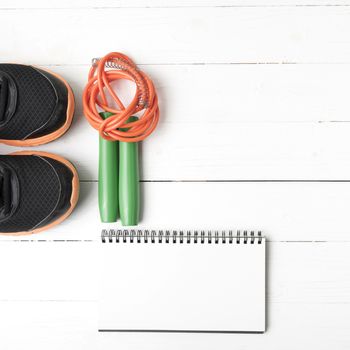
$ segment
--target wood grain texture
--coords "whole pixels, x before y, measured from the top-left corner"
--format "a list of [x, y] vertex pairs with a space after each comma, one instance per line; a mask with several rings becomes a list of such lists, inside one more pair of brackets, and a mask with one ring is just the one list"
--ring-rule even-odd
[[[78, 101], [76, 117], [71, 131], [59, 140], [39, 148], [64, 155], [77, 166], [82, 182], [81, 198], [78, 207], [68, 219], [53, 230], [31, 237], [0, 237], [0, 264], [2, 271], [0, 294], [0, 349], [16, 350], [35, 345], [36, 349], [139, 349], [287, 349], [327, 349], [347, 350], [350, 346], [350, 305], [348, 205], [350, 199], [349, 126], [350, 2], [346, 0], [209, 0], [83, 1], [3, 0], [0, 5], [2, 32], [1, 60], [47, 66], [63, 75], [73, 87]], [[98, 220], [97, 197], [97, 135], [83, 119], [80, 98], [91, 59], [113, 50], [129, 53], [155, 81], [160, 96], [162, 119], [157, 131], [142, 147], [142, 180], [143, 211], [141, 227], [170, 228], [233, 228], [262, 230], [268, 237], [268, 332], [263, 335], [166, 334], [97, 334], [96, 284], [95, 279], [98, 256], [93, 251], [102, 227]], [[1, 146], [0, 153], [9, 153], [15, 149]], [[119, 224], [102, 226], [117, 229]]]
[[[202, 182], [198, 183], [186, 183], [182, 182], [162, 183], [153, 182], [142, 184], [141, 188], [143, 201], [142, 206], [142, 219], [139, 227], [161, 229], [237, 229], [262, 230], [270, 241], [349, 241], [349, 231], [346, 222], [348, 215], [348, 204], [350, 200], [350, 183], [285, 183], [245, 182], [227, 183], [223, 182], [211, 183]], [[51, 230], [31, 236], [13, 237], [1, 237], [1, 241], [32, 241], [99, 240], [101, 228], [121, 228], [120, 223], [105, 225], [100, 225], [97, 203], [97, 183], [82, 183], [81, 190], [81, 199], [72, 215], [64, 222]]]
[[[198, 124], [187, 122], [185, 123], [162, 123], [151, 137], [142, 144], [141, 151], [141, 179], [149, 181], [197, 181], [218, 180], [235, 181], [286, 180], [290, 181], [301, 180], [308, 181], [313, 180], [346, 181], [350, 180], [350, 151], [347, 147], [350, 123], [287, 123], [283, 124], [269, 123], [208, 123]], [[39, 150], [57, 153], [73, 162], [78, 170], [82, 181], [97, 181], [98, 141], [97, 132], [82, 118], [76, 118], [71, 131], [58, 141], [36, 148]], [[1, 147], [2, 153], [9, 153], [14, 150], [9, 147]]]
[[[347, 96], [350, 86], [350, 71], [347, 65], [334, 65], [246, 65], [164, 66], [154, 65], [141, 67], [155, 79], [160, 99], [161, 115], [160, 124], [153, 135], [142, 146], [142, 180], [234, 180], [350, 180], [350, 153], [348, 145], [350, 107]], [[75, 119], [69, 132], [57, 141], [37, 148], [41, 150], [60, 154], [71, 160], [77, 167], [82, 181], [97, 181], [98, 140], [96, 131], [89, 126], [82, 114], [81, 94], [86, 81], [88, 66], [58, 66], [50, 68], [67, 79], [72, 86], [76, 96], [77, 108]], [[14, 148], [1, 145], [1, 153], [12, 153]]]
[[[43, 9], [3, 10], [0, 14], [0, 18], [4, 31], [2, 38], [2, 60], [13, 61], [25, 58], [28, 63], [37, 64], [81, 64], [89, 62], [92, 58], [106, 53], [114, 49], [130, 54], [135, 57], [137, 63], [223, 63], [244, 62], [259, 63], [274, 62], [339, 63], [350, 62], [350, 11], [346, 8], [336, 7], [315, 7], [213, 8], [198, 8], [189, 10], [184, 8], [100, 9]], [[97, 28], [104, 28], [106, 23], [113, 23], [113, 33], [124, 33], [126, 28], [133, 28], [123, 35], [117, 35], [117, 46], [111, 45], [109, 29], [101, 33]], [[64, 18], [64, 35], [56, 35], [56, 28], [61, 28]], [[33, 23], [41, 23], [28, 31], [27, 18]], [[153, 41], [161, 44], [150, 50]]]
[[[105, 266], [103, 253], [103, 249], [97, 249], [97, 244], [90, 242], [39, 242], [35, 243], [13, 242], [1, 242], [0, 246], [2, 253], [0, 257], [1, 266], [8, 265], [12, 267], [3, 272], [2, 277], [7, 283], [3, 283], [0, 293], [0, 302], [16, 302], [39, 301], [72, 302], [76, 301], [85, 302], [96, 301], [99, 293], [108, 293], [108, 291], [99, 291], [97, 282], [100, 270], [107, 268], [114, 269], [114, 277], [118, 279], [118, 268], [127, 268], [127, 266]], [[350, 304], [350, 278], [347, 273], [350, 267], [348, 256], [350, 242], [297, 242], [293, 243], [285, 242], [267, 242], [267, 297], [268, 305], [273, 304], [314, 304], [318, 305], [337, 304]], [[9, 283], [14, 276], [17, 277]]]
[[311, 348], [326, 350], [336, 345], [337, 349], [347, 349], [350, 339], [349, 327], [343, 324], [343, 318], [349, 316], [350, 308], [348, 304], [306, 304], [302, 303], [286, 304], [276, 304], [272, 303], [269, 309], [271, 326], [268, 332], [263, 335], [227, 334], [136, 333], [97, 333], [94, 320], [97, 316], [96, 304], [92, 302], [32, 302], [0, 302], [1, 311], [0, 318], [0, 324], [3, 331], [0, 340], [1, 347], [5, 349], [7, 345], [11, 344], [10, 350], [21, 350], [29, 344], [35, 344], [37, 350], [55, 349], [80, 350], [113, 350], [118, 343], [118, 349], [125, 350], [143, 349], [148, 350], [166, 349], [173, 350], [181, 348], [213, 350], [218, 348], [226, 350], [234, 348], [238, 349], [255, 348], [278, 350], [282, 348], [288, 350]]
[[150, 8], [159, 7], [163, 8], [184, 7], [255, 7], [280, 6], [346, 6], [350, 5], [349, 0], [266, 0], [262, 1], [258, 0], [171, 0], [110, 0], [77, 0], [73, 1], [65, 0], [52, 0], [48, 1], [40, 0], [33, 0], [29, 2], [25, 0], [3, 0], [1, 3], [0, 8], [8, 9], [9, 8], [15, 9], [22, 8], [107, 8]]
[[[11, 344], [11, 349], [20, 349], [25, 342], [35, 342], [37, 350], [44, 349], [45, 345], [57, 350], [64, 345], [68, 349], [96, 349], [96, 343], [104, 350], [112, 349], [117, 342], [119, 349], [138, 349], [142, 342], [145, 349], [174, 349], [182, 347], [213, 349], [218, 347], [228, 349], [234, 345], [241, 349], [259, 344], [259, 348], [288, 349], [303, 347], [306, 343], [310, 348], [319, 344], [319, 348], [324, 349], [335, 343], [339, 349], [345, 349], [350, 339], [349, 334], [350, 327], [343, 322], [350, 317], [350, 280], [347, 273], [350, 267], [348, 258], [349, 242], [319, 243], [301, 243], [269, 242], [267, 246], [268, 262], [267, 300], [268, 304], [268, 332], [264, 335], [173, 334], [165, 333], [108, 334], [96, 332], [97, 306], [93, 299], [97, 287], [91, 276], [99, 272], [91, 269], [91, 265], [104, 267], [102, 258], [96, 255], [93, 263], [89, 252], [93, 243], [7, 243], [0, 244], [7, 250], [0, 257], [1, 267], [5, 262], [13, 268], [12, 276], [5, 275], [3, 281], [10, 281], [11, 277], [16, 276], [12, 283], [4, 283], [0, 292], [0, 326], [4, 332], [0, 340], [0, 344]], [[21, 256], [27, 266], [20, 263], [16, 256]], [[291, 333], [299, 335], [285, 342]], [[39, 269], [41, 273], [34, 279], [30, 280]], [[21, 337], [16, 336], [20, 330]], [[117, 269], [114, 275], [117, 279]]]
[[[285, 122], [294, 123], [305, 122], [350, 121], [350, 107], [348, 101], [348, 92], [350, 88], [350, 64], [339, 65], [335, 64], [299, 65], [271, 64], [228, 64], [200, 65], [182, 64], [180, 65], [139, 65], [141, 69], [152, 78], [155, 84], [160, 102], [161, 112], [160, 122], [181, 123], [188, 123], [195, 122], [199, 124], [211, 123], [234, 122], [276, 122], [281, 123]], [[83, 66], [75, 65], [53, 66], [44, 67], [61, 75], [69, 82], [74, 91], [76, 103], [76, 115], [79, 119], [82, 115], [82, 93], [87, 81], [88, 72], [90, 67], [90, 60]], [[132, 85], [123, 90], [125, 84], [121, 84], [120, 91], [124, 101], [128, 101], [133, 93]]]
[[[254, 347], [278, 349], [289, 349], [302, 348], [307, 344], [308, 348], [328, 349], [331, 344], [336, 344], [338, 349], [346, 349], [349, 342], [350, 326], [343, 321], [350, 316], [349, 300], [350, 282], [347, 273], [350, 267], [348, 257], [349, 243], [268, 243], [268, 307], [267, 311], [268, 331], [265, 335], [220, 334], [122, 333], [96, 333], [97, 306], [94, 301], [86, 301], [91, 295], [91, 290], [76, 282], [69, 285], [72, 289], [72, 293], [80, 293], [81, 301], [67, 300], [67, 279], [77, 277], [74, 265], [79, 254], [80, 263], [90, 266], [91, 257], [77, 251], [85, 251], [88, 243], [75, 243], [63, 244], [57, 243], [43, 244], [7, 243], [8, 256], [20, 253], [25, 259], [34, 253], [37, 260], [44, 259], [50, 254], [53, 262], [49, 265], [41, 265], [41, 276], [48, 286], [37, 280], [27, 283], [26, 278], [29, 269], [37, 269], [36, 262], [28, 259], [28, 268], [15, 270], [17, 278], [11, 286], [6, 285], [0, 292], [0, 304], [2, 312], [0, 316], [0, 326], [4, 332], [0, 340], [5, 345], [11, 343], [11, 349], [21, 349], [25, 343], [35, 342], [37, 349], [51, 348], [58, 349], [64, 345], [68, 349], [96, 349], [96, 344], [103, 350], [113, 349], [117, 343], [119, 349], [139, 349], [142, 343], [142, 349], [161, 349], [194, 348], [215, 349], [219, 346], [224, 349]], [[55, 274], [55, 278], [44, 278], [51, 272]], [[77, 256], [70, 255], [72, 248], [76, 250]], [[60, 268], [65, 274], [55, 273]], [[63, 253], [64, 248], [69, 254]], [[117, 269], [114, 275], [117, 279]], [[289, 336], [296, 333], [296, 337]], [[37, 288], [39, 283], [42, 288]]]
[[34, 243], [14, 242], [0, 242], [0, 266], [9, 266], [2, 271], [3, 284], [0, 293], [0, 301], [19, 301], [23, 302], [28, 301], [95, 301], [97, 297], [96, 284], [99, 260], [96, 255], [96, 245], [92, 242], [38, 242]]
[[155, 350], [166, 349], [173, 350], [181, 348], [186, 349], [195, 349], [214, 350], [219, 348], [226, 350], [234, 348], [239, 350], [254, 348], [274, 350], [283, 349], [287, 350], [302, 349], [311, 349], [315, 348], [325, 350], [335, 346], [339, 349], [347, 349], [350, 340], [349, 335], [349, 328], [343, 321], [350, 316], [350, 305], [329, 304], [320, 306], [315, 304], [270, 304], [271, 326], [265, 335], [230, 334], [190, 334], [142, 333], [136, 335], [132, 333], [105, 333], [99, 337], [99, 343], [102, 350], [113, 350], [118, 343], [118, 348], [123, 350], [150, 349]]
[[20, 350], [31, 346], [35, 344], [35, 350], [42, 350], [48, 349], [56, 350], [95, 350], [98, 348], [96, 327], [97, 309], [95, 302], [84, 302], [80, 301], [72, 302], [34, 301], [30, 302], [26, 301], [0, 301], [0, 325], [1, 329], [0, 348], [8, 350]]

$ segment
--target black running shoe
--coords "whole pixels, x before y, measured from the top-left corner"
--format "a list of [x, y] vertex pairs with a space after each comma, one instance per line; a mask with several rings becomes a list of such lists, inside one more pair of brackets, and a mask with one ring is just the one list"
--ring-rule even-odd
[[73, 118], [74, 108], [74, 97], [71, 89], [66, 81], [58, 75], [45, 70], [30, 66], [15, 64], [0, 64], [0, 142], [14, 146], [35, 146], [49, 142], [61, 136], [67, 131], [71, 124]]
[[11, 235], [18, 235], [36, 233], [52, 227], [64, 220], [72, 211], [77, 203], [79, 190], [79, 181], [77, 172], [71, 163], [61, 157], [49, 153], [41, 152], [31, 152], [23, 151], [8, 155], [0, 155], [0, 234]]

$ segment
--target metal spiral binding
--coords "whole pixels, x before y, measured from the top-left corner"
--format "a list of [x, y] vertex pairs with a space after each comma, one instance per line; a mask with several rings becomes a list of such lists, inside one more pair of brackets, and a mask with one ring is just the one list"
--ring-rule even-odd
[[188, 231], [178, 230], [115, 230], [113, 229], [109, 230], [103, 229], [101, 232], [101, 239], [103, 243], [107, 242], [112, 243], [163, 243], [167, 244], [171, 243], [188, 244], [194, 243], [195, 244], [250, 244], [262, 244], [262, 236], [261, 231], [256, 232], [245, 230], [241, 232], [240, 230], [234, 231], [231, 230], [227, 231], [222, 231], [186, 230]]

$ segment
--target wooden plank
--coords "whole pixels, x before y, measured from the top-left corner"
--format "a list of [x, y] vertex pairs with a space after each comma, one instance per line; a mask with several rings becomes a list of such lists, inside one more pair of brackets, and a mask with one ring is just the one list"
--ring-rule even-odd
[[277, 6], [344, 6], [349, 5], [349, 0], [266, 0], [262, 1], [256, 0], [176, 0], [113, 0], [77, 0], [73, 1], [65, 0], [52, 0], [49, 2], [41, 0], [28, 1], [22, 0], [3, 0], [0, 6], [0, 8], [68, 8], [131, 8], [138, 8], [159, 7], [163, 8], [182, 7], [254, 7]]
[[[208, 66], [147, 66], [143, 67], [155, 79], [160, 97], [161, 109], [161, 121], [156, 131], [142, 146], [142, 180], [341, 180], [350, 178], [350, 153], [347, 141], [350, 130], [349, 123], [320, 123], [326, 121], [349, 121], [350, 111], [347, 94], [350, 88], [350, 70], [346, 70], [343, 65], [245, 65]], [[76, 94], [77, 108], [75, 120], [69, 132], [57, 141], [37, 148], [42, 150], [58, 153], [72, 160], [78, 168], [82, 181], [97, 180], [97, 161], [98, 153], [97, 132], [89, 126], [82, 114], [81, 95], [86, 79], [88, 67], [70, 66], [50, 67], [69, 80]], [[14, 148], [2, 146], [2, 153], [12, 153]], [[215, 82], [208, 85], [206, 81]]]
[[46, 350], [48, 347], [53, 350], [89, 349], [113, 350], [118, 344], [118, 349], [124, 350], [143, 349], [190, 349], [198, 348], [208, 350], [220, 348], [225, 350], [233, 347], [237, 349], [254, 348], [274, 350], [282, 349], [291, 350], [306, 347], [327, 350], [333, 346], [340, 350], [347, 350], [350, 342], [350, 335], [349, 326], [343, 322], [350, 316], [350, 304], [339, 304], [335, 303], [325, 304], [310, 303], [278, 304], [272, 303], [269, 309], [269, 324], [267, 333], [263, 335], [229, 334], [147, 333], [96, 333], [97, 310], [94, 303], [72, 302], [33, 302], [0, 302], [1, 311], [0, 322], [2, 333], [0, 340], [1, 349], [21, 350], [29, 344], [35, 344], [37, 350]]
[[[163, 122], [149, 140], [145, 141], [140, 149], [141, 159], [141, 179], [149, 181], [218, 180], [243, 181], [276, 180], [344, 180], [350, 179], [350, 150], [348, 146], [348, 136], [350, 132], [350, 123], [232, 123], [228, 122], [216, 123], [196, 123], [192, 122], [180, 123]], [[76, 166], [83, 181], [97, 181], [98, 147], [98, 133], [81, 117], [77, 117], [71, 131], [55, 142], [36, 148], [42, 150], [60, 154], [73, 162]], [[2, 146], [2, 152], [7, 153], [13, 152], [13, 148]]]
[[21, 350], [35, 345], [35, 350], [44, 350], [48, 349], [55, 350], [97, 350], [97, 309], [94, 302], [45, 302], [41, 301], [29, 302], [18, 301], [16, 302], [0, 302], [0, 324], [1, 330], [0, 345], [0, 349]]
[[[350, 121], [350, 107], [348, 101], [348, 92], [350, 88], [350, 65], [325, 64], [309, 65], [248, 65], [141, 65], [140, 68], [150, 76], [156, 85], [161, 107], [161, 122], [181, 123], [196, 122], [202, 124], [206, 123], [239, 122], [312, 122], [337, 121]], [[63, 66], [49, 66], [43, 67], [62, 75], [72, 86], [77, 104], [76, 109], [76, 115], [80, 118], [83, 113], [82, 108], [82, 93], [87, 81], [87, 77], [90, 65], [84, 66], [73, 65]], [[118, 91], [127, 103], [133, 93], [133, 87], [122, 83]]]
[[[255, 346], [259, 343], [259, 348], [280, 348], [290, 332], [299, 336], [292, 337], [285, 348], [292, 349], [307, 343], [311, 349], [318, 341], [322, 344], [321, 349], [326, 349], [332, 343], [337, 345], [337, 349], [347, 349], [350, 340], [349, 335], [350, 327], [343, 322], [350, 317], [349, 297], [350, 281], [347, 275], [350, 265], [348, 254], [349, 242], [333, 243], [268, 243], [268, 332], [263, 336], [231, 335], [228, 340], [226, 335], [199, 335], [139, 333], [133, 335], [104, 333], [97, 336], [96, 331], [97, 310], [94, 302], [52, 300], [52, 298], [67, 297], [65, 291], [60, 297], [58, 293], [66, 288], [65, 281], [62, 275], [71, 274], [71, 266], [77, 259], [68, 254], [66, 259], [59, 261], [58, 256], [62, 257], [62, 251], [50, 249], [50, 245], [37, 243], [21, 244], [24, 248], [17, 252], [19, 256], [27, 257], [26, 253], [22, 255], [24, 251], [35, 250], [39, 257], [45, 257], [44, 250], [48, 246], [52, 262], [61, 268], [62, 273], [55, 275], [57, 280], [49, 291], [41, 282], [42, 292], [36, 291], [42, 301], [28, 300], [31, 291], [35, 291], [36, 280], [40, 276], [43, 280], [45, 267], [33, 270], [30, 276], [34, 281], [28, 284], [24, 279], [25, 288], [21, 288], [16, 280], [21, 280], [29, 272], [25, 269], [14, 273], [10, 281], [6, 275], [2, 285], [1, 298], [12, 290], [15, 295], [16, 300], [1, 301], [0, 325], [3, 332], [0, 343], [13, 345], [12, 349], [19, 349], [26, 343], [35, 341], [39, 350], [45, 346], [53, 344], [51, 348], [56, 349], [65, 344], [67, 349], [73, 349], [73, 345], [79, 349], [98, 342], [101, 349], [108, 350], [117, 343], [120, 349], [132, 349], [144, 343], [143, 348], [164, 348], [164, 342], [172, 338], [172, 343], [178, 347], [191, 344], [210, 349], [216, 344], [225, 349], [233, 345], [241, 347], [248, 346]], [[14, 253], [19, 248], [18, 244], [8, 243], [6, 248]], [[16, 275], [15, 285], [7, 287], [13, 279]], [[74, 295], [74, 283], [70, 290]], [[87, 263], [88, 255], [82, 258]], [[41, 251], [36, 250], [38, 246], [43, 247]], [[26, 260], [30, 266], [33, 260]], [[67, 249], [71, 244], [64, 244]]]
[[[62, 301], [95, 301], [98, 296], [98, 276], [100, 268], [110, 268], [112, 273], [113, 266], [103, 266], [103, 245], [99, 251], [96, 243], [75, 243], [39, 242], [35, 243], [3, 242], [0, 245], [0, 265], [8, 267], [2, 271], [2, 287], [0, 291], [0, 301], [4, 302], [47, 301], [57, 302]], [[317, 243], [303, 242], [268, 242], [267, 247], [267, 299], [268, 303], [315, 304], [327, 304], [332, 303], [345, 304], [350, 303], [350, 278], [347, 273], [350, 267], [350, 259], [348, 255], [350, 242], [321, 242]], [[114, 276], [118, 278], [118, 272], [116, 268]]]
[[268, 305], [288, 303], [293, 304], [348, 304], [350, 300], [350, 278], [345, 270], [350, 268], [350, 258], [348, 253], [350, 246], [350, 242], [314, 243], [291, 243], [269, 242], [267, 245], [267, 297]]
[[[269, 183], [263, 182], [227, 183], [223, 182], [213, 183], [185, 183], [181, 182], [163, 183], [142, 183], [142, 219], [139, 227], [166, 229], [243, 229], [262, 230], [270, 241], [349, 241], [347, 220], [348, 214], [348, 204], [350, 200], [350, 183]], [[0, 237], [2, 241], [25, 240], [99, 240], [101, 228], [120, 228], [120, 223], [105, 225], [100, 225], [97, 204], [97, 183], [83, 183], [81, 187], [81, 195], [79, 204], [71, 216], [65, 221], [51, 230], [36, 235], [17, 237]]]
[[[263, 336], [231, 335], [228, 340], [226, 335], [204, 335], [207, 339], [206, 344], [221, 344], [224, 349], [230, 345], [253, 346], [260, 342], [260, 348], [280, 348], [282, 343], [291, 332], [299, 335], [291, 340], [286, 348], [291, 349], [298, 347], [303, 343], [312, 348], [319, 340], [322, 344], [321, 349], [326, 349], [329, 344], [337, 344], [337, 349], [345, 349], [349, 341], [349, 326], [343, 322], [349, 317], [350, 280], [347, 273], [350, 267], [349, 250], [349, 242], [317, 243], [297, 243], [269, 242], [268, 247], [268, 281], [267, 285], [268, 297], [268, 332]], [[13, 349], [20, 349], [24, 342], [36, 342], [38, 349], [53, 342], [58, 342], [52, 349], [59, 349], [58, 345], [66, 344], [70, 350], [72, 345], [86, 345], [96, 340], [97, 315], [96, 306], [93, 302], [72, 301], [76, 291], [77, 282], [69, 284], [71, 296], [67, 294], [67, 275], [78, 277], [74, 272], [74, 264], [79, 260], [91, 274], [90, 263], [92, 255], [80, 254], [71, 254], [73, 243], [64, 245], [61, 249], [58, 243], [2, 243], [0, 257], [5, 253], [1, 266], [6, 263], [9, 270], [14, 269], [12, 274], [4, 275], [0, 296], [1, 302], [0, 325], [4, 332], [0, 342], [13, 344]], [[164, 348], [164, 342], [175, 335], [167, 334], [164, 340], [160, 334], [133, 334], [132, 339], [126, 334], [99, 334], [97, 341], [102, 349], [108, 350], [116, 341], [123, 348], [131, 349], [144, 342], [144, 348]], [[173, 341], [178, 346], [184, 342], [204, 342], [203, 336], [177, 334]], [[11, 260], [11, 255], [18, 257], [28, 265], [17, 269], [16, 259]], [[40, 291], [37, 287], [39, 277], [50, 286], [40, 283]], [[79, 251], [84, 250], [87, 243], [79, 244]], [[50, 271], [54, 277], [47, 279], [46, 271]], [[90, 291], [85, 290], [85, 294], [81, 295], [82, 301]], [[83, 279], [90, 281], [91, 276], [84, 275]], [[36, 266], [39, 260], [46, 263]], [[60, 268], [61, 273], [57, 273], [56, 269]], [[67, 254], [62, 250], [67, 248]], [[35, 253], [35, 258], [29, 255]], [[67, 296], [71, 301], [65, 301]], [[93, 263], [98, 266], [96, 259]]]
[[194, 349], [213, 350], [219, 348], [225, 350], [234, 349], [250, 349], [255, 348], [265, 350], [291, 350], [307, 348], [312, 349], [327, 350], [335, 346], [339, 350], [348, 350], [350, 342], [350, 328], [346, 321], [350, 316], [350, 304], [332, 304], [323, 305], [305, 303], [307, 304], [271, 304], [269, 311], [269, 324], [267, 332], [263, 335], [233, 334], [220, 334], [160, 333], [103, 333], [99, 335], [99, 341], [100, 349], [107, 350], [114, 350], [117, 343], [120, 350], [134, 350], [138, 349], [151, 350], [166, 349], [171, 350], [180, 349]]
[[63, 300], [70, 301], [88, 301], [95, 300], [97, 296], [96, 288], [97, 268], [98, 260], [96, 257], [96, 248], [94, 243], [90, 242], [81, 243], [77, 242], [38, 242], [34, 243], [4, 242], [0, 242], [0, 266], [7, 267], [2, 269], [2, 287], [0, 293], [0, 301], [26, 301], [30, 300], [43, 301], [59, 301]]
[[[13, 10], [5, 10], [0, 13], [0, 19], [4, 30], [2, 34], [2, 60], [13, 61], [24, 60], [29, 63], [41, 64], [88, 63], [91, 58], [105, 53], [114, 49], [131, 54], [135, 57], [138, 63], [191, 63], [195, 62], [216, 63], [249, 62], [346, 62], [350, 63], [350, 12], [342, 7], [320, 7], [309, 6], [303, 7], [225, 8], [227, 7], [189, 9], [185, 8], [99, 9], [43, 9], [39, 11], [31, 9]], [[107, 26], [103, 32], [95, 28], [104, 28], [107, 23], [113, 23], [113, 34]], [[63, 35], [57, 35], [56, 28], [61, 28], [64, 18]], [[117, 46], [111, 46], [111, 39], [118, 36]], [[31, 18], [31, 27], [28, 31], [27, 18]], [[125, 33], [125, 28], [132, 27], [126, 34], [121, 35], [116, 33]], [[24, 41], [31, 45], [23, 45]]]

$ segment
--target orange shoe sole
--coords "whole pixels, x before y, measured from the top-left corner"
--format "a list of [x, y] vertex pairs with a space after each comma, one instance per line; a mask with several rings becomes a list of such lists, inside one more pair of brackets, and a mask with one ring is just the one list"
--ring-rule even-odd
[[60, 128], [53, 132], [47, 135], [35, 138], [30, 139], [18, 140], [8, 140], [0, 139], [0, 143], [12, 146], [25, 147], [29, 147], [41, 145], [52, 141], [60, 137], [70, 128], [73, 118], [75, 106], [74, 95], [72, 90], [69, 84], [59, 75], [46, 69], [40, 68], [40, 69], [45, 71], [51, 74], [63, 82], [67, 88], [68, 92], [68, 101], [66, 115], [66, 120], [64, 124]]
[[70, 200], [70, 207], [65, 214], [58, 218], [54, 221], [47, 225], [30, 231], [15, 232], [5, 233], [0, 232], [0, 235], [14, 236], [27, 235], [38, 233], [49, 229], [57, 225], [66, 219], [72, 212], [76, 205], [78, 201], [79, 195], [79, 179], [77, 171], [73, 165], [63, 157], [50, 153], [46, 152], [30, 151], [20, 151], [10, 154], [15, 156], [18, 155], [34, 155], [44, 157], [51, 158], [60, 162], [67, 166], [71, 170], [73, 174], [72, 185], [72, 192]]

